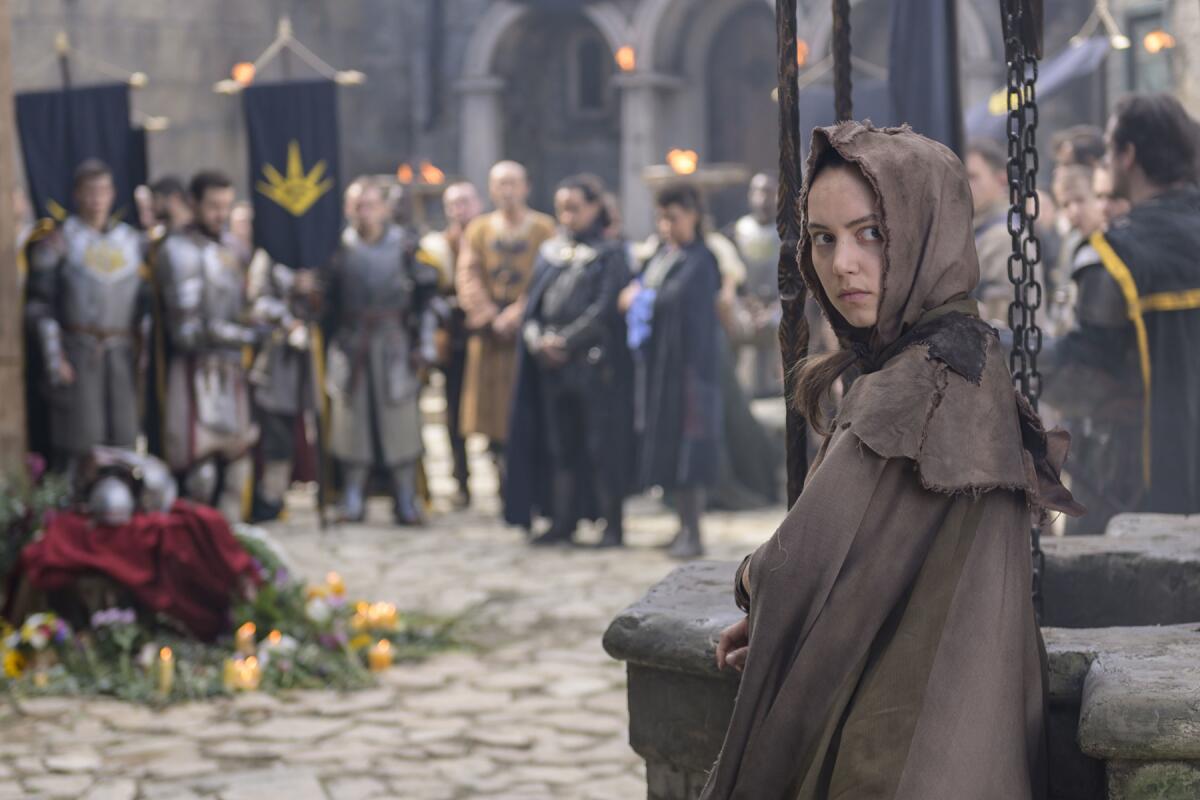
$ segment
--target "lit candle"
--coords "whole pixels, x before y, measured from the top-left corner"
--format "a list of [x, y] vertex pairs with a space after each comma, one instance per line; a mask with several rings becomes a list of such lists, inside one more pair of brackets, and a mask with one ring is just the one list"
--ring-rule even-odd
[[261, 668], [256, 657], [251, 656], [244, 659], [237, 667], [237, 688], [244, 691], [250, 691], [257, 690], [261, 682], [262, 674]]
[[172, 650], [168, 647], [164, 647], [160, 649], [159, 660], [158, 686], [160, 694], [167, 696], [171, 693], [175, 675], [175, 662]]
[[368, 651], [368, 663], [369, 667], [372, 672], [378, 672], [387, 669], [392, 665], [394, 656], [391, 643], [385, 639], [378, 642], [370, 647]]
[[330, 571], [326, 577], [326, 583], [331, 593], [336, 596], [343, 596], [345, 592], [345, 584], [343, 578], [336, 572]]
[[235, 645], [238, 652], [244, 656], [252, 656], [256, 654], [256, 625], [252, 622], [247, 622], [237, 630], [235, 638]]
[[272, 630], [268, 636], [268, 641], [272, 647], [278, 647], [282, 640], [282, 633], [278, 630]]
[[231, 658], [224, 661], [223, 670], [223, 686], [226, 691], [232, 691], [237, 688], [238, 680], [238, 662]]

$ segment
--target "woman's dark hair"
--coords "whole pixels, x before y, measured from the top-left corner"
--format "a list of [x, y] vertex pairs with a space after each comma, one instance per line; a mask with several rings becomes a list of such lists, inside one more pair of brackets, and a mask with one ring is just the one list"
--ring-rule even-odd
[[570, 190], [579, 191], [583, 196], [585, 201], [590, 204], [598, 204], [600, 207], [597, 218], [598, 227], [607, 229], [612, 223], [612, 218], [605, 200], [607, 189], [602, 179], [592, 173], [580, 173], [563, 179], [558, 185], [557, 190]]
[[1198, 124], [1186, 111], [1178, 99], [1167, 93], [1128, 95], [1118, 102], [1113, 114], [1112, 142], [1118, 151], [1131, 144], [1135, 147], [1136, 162], [1155, 185], [1164, 186], [1197, 179]]
[[[836, 381], [856, 360], [855, 352], [840, 345], [838, 350], [829, 353], [805, 358], [790, 367], [794, 375], [792, 407], [802, 415], [816, 432], [826, 436], [829, 432], [824, 423], [822, 404]], [[809, 184], [810, 188], [822, 170], [833, 168], [847, 168], [859, 170], [858, 166], [845, 158], [833, 147], [827, 147], [818, 157], [811, 169]], [[807, 219], [807, 194], [804, 199], [803, 213]], [[803, 251], [798, 257], [804, 258]]]
[[190, 193], [195, 202], [199, 203], [203, 200], [207, 192], [214, 189], [224, 189], [233, 187], [233, 182], [225, 173], [215, 170], [204, 170], [195, 174], [191, 180], [189, 188]]
[[682, 183], [675, 183], [666, 186], [657, 193], [655, 201], [657, 208], [664, 209], [670, 206], [677, 206], [691, 212], [695, 212], [697, 216], [697, 221], [695, 234], [697, 239], [703, 238], [705, 209], [703, 199], [699, 191], [691, 185]]

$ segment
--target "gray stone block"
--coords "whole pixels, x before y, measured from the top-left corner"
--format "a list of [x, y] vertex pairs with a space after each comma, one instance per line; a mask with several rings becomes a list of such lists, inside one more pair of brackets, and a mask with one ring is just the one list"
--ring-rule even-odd
[[1119, 761], [1108, 764], [1108, 789], [1107, 800], [1194, 800], [1200, 796], [1200, 764], [1192, 762], [1132, 762]]

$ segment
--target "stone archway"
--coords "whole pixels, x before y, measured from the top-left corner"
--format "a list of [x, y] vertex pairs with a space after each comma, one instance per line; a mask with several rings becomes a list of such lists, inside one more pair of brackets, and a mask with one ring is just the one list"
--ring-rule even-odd
[[[620, 99], [616, 94], [612, 53], [631, 39], [624, 16], [608, 2], [587, 4], [579, 14], [547, 16], [512, 0], [491, 3], [474, 27], [457, 87], [460, 97], [460, 170], [467, 179], [483, 188], [491, 165], [505, 157], [529, 162], [535, 183], [535, 195], [544, 206], [548, 187], [568, 172], [589, 169], [608, 179], [614, 188], [621, 182]], [[582, 159], [563, 158], [563, 141], [553, 142], [546, 149], [546, 138], [559, 121], [542, 116], [557, 109], [569, 109], [572, 91], [565, 79], [553, 87], [544, 79], [557, 68], [565, 76], [578, 77], [578, 65], [570, 66], [568, 48], [578, 45], [582, 37], [585, 49], [602, 43], [604, 50], [603, 68], [604, 91], [612, 94], [599, 114], [584, 114], [582, 122], [595, 124], [601, 135], [581, 138]], [[542, 97], [527, 91], [532, 87], [551, 95]], [[551, 124], [541, 126], [531, 115]], [[540, 105], [531, 102], [536, 96], [542, 101]], [[534, 135], [523, 136], [523, 128]], [[558, 140], [566, 135], [559, 129]]]

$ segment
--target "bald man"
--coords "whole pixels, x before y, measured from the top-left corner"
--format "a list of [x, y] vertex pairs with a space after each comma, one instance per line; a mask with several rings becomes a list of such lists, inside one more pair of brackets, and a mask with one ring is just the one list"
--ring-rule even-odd
[[460, 423], [463, 435], [480, 434], [486, 437], [503, 476], [503, 449], [507, 438], [510, 401], [515, 377], [516, 335], [524, 313], [525, 295], [539, 248], [555, 234], [555, 220], [528, 207], [529, 182], [524, 167], [514, 161], [501, 161], [489, 173], [489, 192], [496, 209], [472, 221], [466, 229], [457, 263], [457, 293], [468, 331], [472, 334], [468, 344]]

